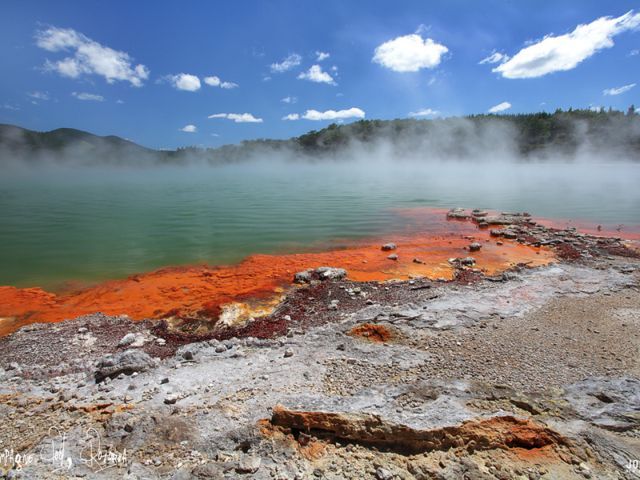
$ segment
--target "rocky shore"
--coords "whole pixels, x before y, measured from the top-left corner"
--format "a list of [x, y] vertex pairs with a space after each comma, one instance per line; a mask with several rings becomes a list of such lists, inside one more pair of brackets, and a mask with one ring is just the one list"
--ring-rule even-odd
[[[447, 262], [455, 272], [451, 281], [415, 277], [408, 281], [354, 282], [340, 265], [298, 272], [273, 313], [241, 324], [172, 318], [133, 321], [126, 316], [88, 315], [59, 323], [29, 325], [0, 340], [0, 413], [0, 470], [7, 478], [248, 479], [565, 479], [640, 479], [640, 256], [636, 246], [624, 240], [541, 226], [529, 214], [455, 210], [446, 215], [454, 222], [473, 222], [491, 233], [487, 242], [513, 242], [552, 251], [559, 261], [547, 266], [516, 265], [503, 273], [489, 275], [476, 265], [474, 255], [488, 244], [469, 237], [468, 246]], [[381, 244], [381, 256], [403, 255], [403, 244]]]

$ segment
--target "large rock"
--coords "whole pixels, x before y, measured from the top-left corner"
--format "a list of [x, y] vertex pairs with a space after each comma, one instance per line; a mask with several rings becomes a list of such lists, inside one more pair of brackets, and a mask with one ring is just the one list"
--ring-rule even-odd
[[97, 363], [95, 375], [96, 384], [107, 378], [114, 378], [121, 374], [130, 375], [136, 372], [142, 372], [155, 367], [155, 362], [148, 354], [140, 350], [130, 349], [123, 352], [118, 353], [114, 355], [108, 355], [104, 357]]
[[309, 283], [314, 280], [324, 281], [327, 280], [339, 280], [343, 279], [347, 276], [347, 272], [345, 269], [332, 267], [319, 267], [315, 269], [310, 269], [296, 273], [294, 277], [294, 283]]

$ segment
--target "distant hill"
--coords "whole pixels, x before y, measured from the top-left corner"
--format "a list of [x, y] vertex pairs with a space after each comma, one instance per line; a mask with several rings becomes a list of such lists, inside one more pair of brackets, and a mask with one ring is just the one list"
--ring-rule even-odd
[[132, 162], [142, 164], [155, 161], [158, 153], [129, 141], [116, 136], [98, 136], [84, 131], [68, 128], [62, 128], [46, 132], [37, 132], [12, 125], [0, 124], [0, 163], [4, 164], [9, 161], [17, 159], [29, 163], [48, 162], [82, 164], [91, 165], [99, 163], [122, 164], [128, 164]]
[[558, 158], [569, 159], [586, 155], [609, 160], [622, 159], [640, 161], [640, 118], [631, 107], [627, 113], [611, 110], [607, 111], [575, 110], [512, 115], [479, 115], [428, 120], [408, 119], [386, 120], [363, 120], [343, 125], [331, 124], [325, 128], [286, 140], [257, 139], [211, 149], [188, 147], [170, 151], [160, 151], [146, 148], [116, 136], [98, 136], [79, 130], [63, 128], [47, 132], [38, 132], [11, 125], [0, 125], [0, 165], [16, 162], [32, 164], [51, 162], [74, 165], [121, 165], [144, 166], [160, 164], [184, 164], [194, 162], [213, 164], [233, 163], [272, 156], [298, 161], [339, 160], [377, 155], [386, 158], [409, 158], [427, 161], [436, 160], [510, 159], [521, 160]]

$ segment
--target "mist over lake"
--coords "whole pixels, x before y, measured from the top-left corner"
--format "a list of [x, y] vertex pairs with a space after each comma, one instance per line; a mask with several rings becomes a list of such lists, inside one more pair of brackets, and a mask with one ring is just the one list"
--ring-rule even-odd
[[243, 164], [214, 167], [161, 167], [150, 169], [69, 168], [53, 167], [35, 171], [30, 169], [9, 171], [0, 178], [0, 266], [0, 284], [55, 287], [70, 280], [82, 283], [124, 276], [165, 266], [199, 263], [220, 264], [234, 263], [253, 253], [286, 253], [339, 245], [341, 240], [362, 238], [401, 231], [415, 221], [397, 211], [405, 208], [466, 206], [508, 211], [532, 210], [540, 217], [573, 220], [584, 220], [603, 225], [632, 227], [640, 224], [640, 163], [619, 161], [600, 164], [592, 159], [572, 162], [444, 162], [386, 161], [376, 158], [339, 163], [293, 164], [274, 157]]

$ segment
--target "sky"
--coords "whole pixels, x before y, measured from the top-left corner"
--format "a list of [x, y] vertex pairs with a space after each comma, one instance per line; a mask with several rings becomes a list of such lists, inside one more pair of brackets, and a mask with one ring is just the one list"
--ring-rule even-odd
[[3, 0], [0, 10], [0, 122], [43, 131], [63, 127], [77, 128], [101, 135], [117, 135], [154, 149], [187, 146], [213, 147], [258, 138], [288, 138], [338, 122], [349, 122], [361, 119], [430, 118], [486, 113], [515, 113], [603, 107], [624, 110], [631, 104], [640, 105], [640, 5], [633, 1], [578, 0], [537, 1], [401, 1], [293, 0], [217, 2], [192, 0], [187, 2], [96, 0], [54, 2], [48, 1]]

